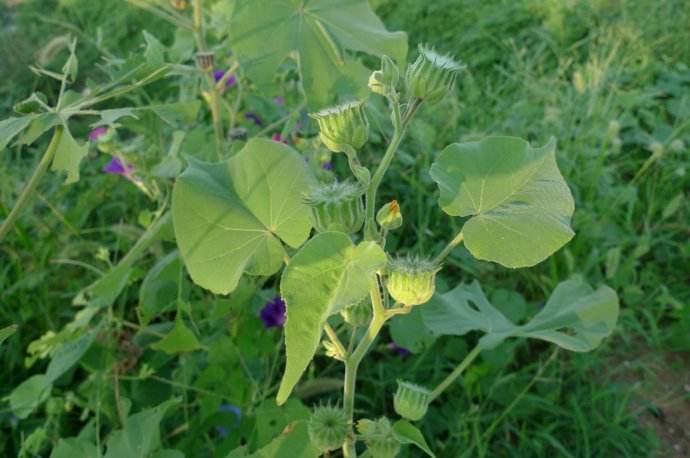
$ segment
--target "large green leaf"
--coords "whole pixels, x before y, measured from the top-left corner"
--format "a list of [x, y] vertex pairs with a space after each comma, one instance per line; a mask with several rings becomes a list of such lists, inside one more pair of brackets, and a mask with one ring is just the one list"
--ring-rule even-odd
[[472, 217], [464, 224], [463, 231], [466, 246], [476, 258], [496, 262], [511, 268], [531, 266], [542, 261], [570, 240], [574, 234], [569, 224], [574, 208], [572, 196], [557, 167], [555, 156], [555, 143], [553, 139], [542, 148], [533, 148], [524, 140], [513, 137], [488, 137], [480, 141], [449, 145], [443, 150], [431, 168], [431, 175], [440, 187], [440, 205], [445, 212], [453, 216]]
[[331, 314], [336, 313], [344, 307], [361, 301], [368, 293], [373, 275], [385, 266], [386, 256], [381, 247], [373, 242], [363, 242], [355, 246], [346, 234], [338, 232], [323, 232], [311, 239], [291, 260], [284, 272], [281, 281], [281, 293], [287, 305], [287, 320], [285, 326], [285, 338], [287, 359], [286, 366], [277, 397], [278, 404], [284, 403], [315, 354], [321, 338], [323, 325]]
[[493, 348], [506, 339], [512, 337], [534, 338], [551, 342], [571, 351], [585, 352], [596, 348], [614, 329], [619, 314], [619, 305], [616, 293], [610, 287], [602, 286], [595, 290], [578, 278], [559, 283], [542, 310], [524, 325], [517, 325], [506, 318], [500, 311], [490, 304], [477, 282], [459, 286], [447, 293], [436, 295], [423, 309], [424, 322], [431, 331], [439, 335], [462, 335], [475, 330], [483, 331], [485, 335], [479, 341], [481, 347], [485, 349]]
[[286, 254], [280, 240], [292, 247], [297, 247], [305, 241], [311, 229], [310, 212], [303, 200], [303, 194], [309, 189], [310, 177], [304, 160], [297, 152], [282, 143], [263, 139], [252, 139], [235, 156], [224, 162], [213, 164], [193, 161], [178, 179], [173, 192], [172, 209], [175, 233], [180, 252], [191, 277], [195, 283], [218, 294], [226, 294], [235, 289], [243, 272], [255, 275], [271, 275], [279, 270]]
[[35, 116], [31, 115], [8, 118], [0, 121], [0, 151], [2, 151], [16, 135], [26, 128]]
[[311, 108], [320, 108], [330, 104], [343, 84], [366, 88], [367, 72], [343, 51], [362, 52], [378, 56], [389, 55], [402, 65], [406, 59], [407, 49], [407, 38], [404, 32], [388, 32], [383, 24], [373, 12], [367, 0], [237, 0], [230, 27], [230, 41], [249, 76], [257, 85], [265, 86], [271, 83], [278, 67], [291, 53], [296, 53], [304, 89]]

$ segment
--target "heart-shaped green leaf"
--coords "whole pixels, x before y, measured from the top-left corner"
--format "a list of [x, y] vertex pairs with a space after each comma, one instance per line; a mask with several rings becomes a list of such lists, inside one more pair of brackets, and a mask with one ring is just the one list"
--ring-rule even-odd
[[346, 49], [355, 52], [362, 52], [378, 56], [387, 55], [395, 59], [401, 66], [405, 62], [407, 51], [407, 38], [405, 32], [388, 32], [373, 11], [366, 0], [290, 0], [278, 2], [271, 0], [237, 0], [235, 6], [230, 27], [230, 41], [249, 76], [256, 84], [265, 86], [272, 83], [277, 68], [292, 53], [297, 53], [302, 82], [310, 107], [321, 108], [331, 104], [340, 86], [354, 86], [365, 89], [369, 72], [360, 64], [341, 52]]
[[385, 266], [386, 256], [381, 247], [373, 242], [363, 242], [355, 246], [346, 234], [338, 232], [323, 232], [311, 239], [291, 260], [284, 272], [281, 281], [281, 294], [287, 305], [287, 318], [285, 326], [285, 338], [287, 359], [286, 367], [277, 397], [278, 404], [284, 403], [315, 354], [321, 338], [323, 325], [330, 315], [336, 313], [344, 307], [361, 301], [369, 292], [373, 275]]
[[524, 140], [513, 137], [488, 137], [480, 141], [449, 145], [443, 150], [431, 168], [431, 176], [440, 188], [440, 205], [445, 212], [453, 216], [471, 217], [463, 227], [464, 240], [469, 251], [478, 259], [496, 262], [511, 268], [525, 267], [537, 264], [552, 254], [571, 239], [574, 234], [570, 226], [570, 219], [574, 210], [574, 203], [568, 187], [558, 169], [555, 157], [555, 140], [551, 140], [543, 148], [533, 148]]
[[476, 329], [486, 333], [480, 340], [481, 347], [485, 349], [493, 348], [506, 339], [512, 337], [534, 338], [551, 342], [571, 351], [585, 352], [596, 348], [614, 329], [619, 314], [619, 305], [616, 293], [610, 287], [602, 286], [595, 290], [578, 278], [559, 283], [542, 310], [524, 325], [516, 325], [490, 304], [477, 282], [459, 286], [447, 293], [436, 295], [423, 309], [423, 315], [426, 326], [438, 335], [463, 335]]
[[310, 212], [303, 200], [303, 195], [310, 187], [310, 177], [304, 160], [296, 151], [284, 144], [264, 139], [252, 139], [235, 156], [224, 162], [212, 164], [192, 160], [189, 166], [177, 180], [172, 199], [173, 224], [178, 245], [189, 274], [195, 283], [218, 294], [226, 294], [234, 290], [243, 272], [253, 275], [272, 275], [280, 269], [285, 255], [281, 240], [292, 247], [297, 247], [305, 241], [311, 229]]

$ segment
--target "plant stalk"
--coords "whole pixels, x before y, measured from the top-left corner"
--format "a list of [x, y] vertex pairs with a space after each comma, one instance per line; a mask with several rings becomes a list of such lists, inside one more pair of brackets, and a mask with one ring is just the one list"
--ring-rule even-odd
[[432, 401], [438, 397], [444, 390], [456, 380], [480, 353], [482, 348], [478, 345], [473, 348], [460, 363], [430, 394], [430, 400]]
[[434, 260], [434, 264], [439, 264], [458, 246], [462, 243], [464, 239], [464, 235], [461, 230], [455, 237], [454, 239], [450, 241], [442, 251]]
[[405, 133], [410, 121], [422, 103], [422, 99], [413, 99], [405, 114], [401, 120], [400, 110], [400, 106], [397, 100], [393, 100], [391, 104], [393, 108], [393, 116], [394, 134], [383, 157], [376, 170], [369, 184], [366, 194], [366, 216], [364, 232], [365, 236], [365, 240], [376, 240], [378, 235], [375, 226], [375, 218], [376, 194], [382, 180], [395, 155]]
[[48, 146], [28, 183], [20, 195], [14, 206], [0, 227], [0, 241], [1, 243], [26, 205], [41, 179], [47, 170], [54, 157], [61, 139], [64, 128], [64, 126], [60, 125], [55, 128], [51, 141]]

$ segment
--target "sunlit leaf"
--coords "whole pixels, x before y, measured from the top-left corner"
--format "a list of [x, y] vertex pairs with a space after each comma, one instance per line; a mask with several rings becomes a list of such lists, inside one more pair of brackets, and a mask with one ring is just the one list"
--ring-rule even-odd
[[173, 194], [172, 208], [176, 239], [189, 274], [195, 283], [216, 293], [226, 294], [235, 289], [243, 272], [253, 275], [271, 275], [279, 270], [286, 254], [280, 240], [292, 247], [297, 247], [305, 241], [311, 229], [310, 212], [303, 200], [303, 195], [309, 187], [310, 177], [304, 160], [295, 150], [281, 143], [263, 139], [254, 139], [249, 141], [241, 151], [225, 162], [212, 164], [194, 161], [177, 180]]
[[71, 184], [79, 181], [79, 170], [81, 161], [88, 153], [88, 144], [86, 143], [80, 145], [72, 136], [68, 128], [65, 126], [57, 148], [51, 169], [54, 171], [64, 172], [68, 175], [64, 184]]
[[0, 151], [2, 151], [9, 143], [13, 138], [27, 127], [34, 117], [33, 115], [29, 115], [25, 116], [8, 118], [0, 121]]
[[285, 324], [285, 338], [287, 358], [286, 366], [277, 397], [278, 404], [285, 402], [318, 348], [324, 323], [329, 316], [346, 306], [357, 303], [367, 295], [370, 289], [373, 275], [385, 266], [386, 256], [380, 246], [373, 242], [363, 242], [355, 246], [346, 234], [338, 232], [323, 232], [311, 239], [291, 260], [284, 272], [281, 281], [281, 294], [287, 305], [287, 320]]
[[313, 108], [321, 108], [330, 104], [337, 95], [339, 86], [348, 86], [348, 82], [357, 87], [366, 88], [368, 73], [357, 70], [363, 67], [345, 54], [345, 50], [368, 53], [377, 56], [388, 55], [402, 65], [406, 59], [407, 47], [406, 33], [400, 32], [388, 32], [383, 24], [373, 12], [367, 0], [312, 0], [306, 1], [238, 0], [235, 5], [230, 32], [230, 41], [249, 76], [257, 85], [265, 87], [271, 83], [280, 64], [293, 52], [297, 54], [302, 81], [309, 105]]
[[16, 387], [11, 393], [9, 397], [9, 401], [11, 410], [19, 419], [23, 419], [29, 416], [33, 410], [45, 401], [50, 394], [52, 383], [46, 375], [38, 374], [29, 378]]
[[200, 344], [194, 333], [185, 325], [183, 319], [178, 316], [174, 327], [165, 337], [151, 345], [151, 349], [162, 351], [168, 354], [175, 354], [189, 352], [197, 350], [201, 348]]
[[478, 259], [497, 262], [511, 268], [531, 266], [544, 260], [570, 240], [574, 234], [569, 224], [574, 208], [572, 196], [558, 169], [555, 158], [555, 143], [553, 139], [542, 148], [533, 148], [524, 140], [513, 137], [488, 137], [480, 141], [449, 145], [443, 150], [432, 167], [430, 173], [441, 189], [439, 203], [445, 212], [453, 216], [470, 217], [463, 227], [465, 243], [470, 252]]
[[516, 325], [505, 317], [500, 311], [490, 304], [477, 282], [459, 286], [447, 293], [435, 295], [423, 309], [423, 317], [428, 328], [437, 335], [463, 335], [471, 331], [481, 331], [486, 334], [479, 341], [481, 347], [485, 349], [493, 348], [507, 338], [516, 337], [534, 338], [551, 342], [571, 351], [585, 352], [596, 348], [604, 338], [612, 333], [618, 317], [619, 307], [617, 295], [610, 287], [602, 286], [595, 290], [578, 278], [559, 283], [542, 310], [524, 325]]
[[58, 378], [73, 367], [82, 357], [90, 347], [96, 337], [97, 331], [91, 331], [75, 339], [70, 340], [60, 345], [56, 350], [47, 369], [46, 374], [50, 382], [54, 382]]

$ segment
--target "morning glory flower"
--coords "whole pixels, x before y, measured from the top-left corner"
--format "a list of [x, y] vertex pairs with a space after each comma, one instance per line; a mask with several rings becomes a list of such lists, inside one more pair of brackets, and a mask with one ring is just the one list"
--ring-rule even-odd
[[95, 128], [89, 133], [89, 140], [94, 142], [98, 140], [101, 137], [107, 134], [109, 129], [105, 126], [100, 126]]
[[114, 156], [109, 163], [104, 166], [102, 170], [103, 172], [111, 174], [123, 176], [129, 179], [133, 179], [132, 174], [134, 170], [134, 165], [124, 163], [120, 157]]
[[278, 296], [267, 302], [260, 312], [260, 316], [266, 329], [273, 327], [282, 327], [286, 319], [286, 305], [284, 301], [281, 297]]
[[[231, 428], [235, 429], [240, 427], [242, 417], [242, 413], [241, 409], [233, 405], [228, 403], [220, 404], [219, 411], [223, 413], [231, 413], [235, 415], [235, 421]], [[228, 436], [229, 432], [228, 426], [220, 425], [215, 427], [220, 436], [224, 438]]]
[[262, 126], [263, 122], [262, 118], [255, 113], [253, 112], [246, 112], [244, 116], [247, 120], [252, 120], [258, 126]]
[[327, 170], [332, 170], [333, 168], [333, 163], [330, 161], [326, 161], [321, 165], [322, 169]]
[[398, 353], [399, 356], [403, 357], [407, 357], [411, 355], [411, 351], [407, 349], [399, 346], [394, 342], [392, 341], [387, 344], [387, 348]]
[[[213, 74], [215, 81], [218, 82], [225, 76], [226, 72], [225, 72], [221, 70], [216, 70]], [[225, 85], [226, 89], [236, 84], [236, 78], [234, 75], [230, 75], [227, 79]]]
[[277, 96], [276, 98], [275, 96], [274, 103], [277, 105], [282, 106], [285, 104], [285, 100], [283, 96]]
[[276, 133], [272, 135], [272, 140], [278, 142], [283, 142], [284, 144], [288, 144], [288, 143], [287, 139], [283, 137], [280, 133]]

